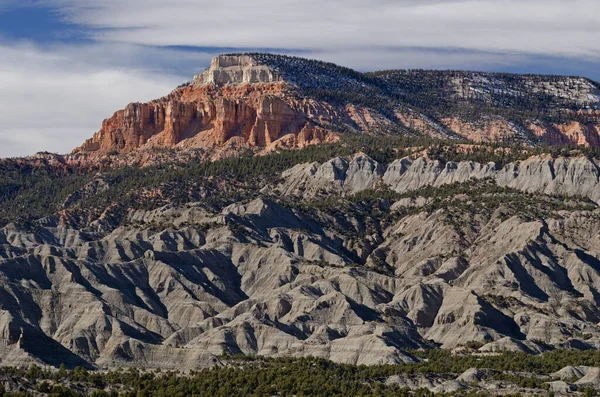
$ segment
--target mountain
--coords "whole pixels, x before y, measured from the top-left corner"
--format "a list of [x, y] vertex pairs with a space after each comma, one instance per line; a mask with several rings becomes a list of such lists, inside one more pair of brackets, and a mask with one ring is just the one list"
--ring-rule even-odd
[[[328, 63], [263, 54], [217, 56], [210, 68], [164, 98], [145, 104], [133, 104], [104, 122], [101, 130], [68, 156], [40, 153], [29, 158], [0, 160], [0, 366], [37, 364], [95, 369], [128, 367], [193, 370], [257, 359], [265, 369], [282, 362], [300, 370], [321, 366], [320, 358], [351, 366], [395, 364], [372, 369], [390, 384], [449, 391], [469, 388], [489, 375], [467, 371], [474, 357], [453, 367], [449, 351], [486, 355], [503, 351], [556, 354], [564, 349], [595, 350], [600, 349], [600, 155], [591, 132], [597, 126], [598, 84], [582, 78], [454, 72], [404, 71], [361, 73]], [[545, 378], [513, 373], [502, 379], [540, 385], [565, 366], [597, 365], [596, 358], [562, 360], [542, 366]], [[435, 379], [418, 376], [430, 370], [425, 358], [447, 369]], [[576, 367], [583, 384], [597, 382], [596, 372]], [[358, 375], [365, 368], [337, 366], [322, 364]], [[564, 132], [567, 125], [578, 125], [576, 134]], [[550, 146], [543, 143], [579, 143], [586, 145]]]
[[99, 155], [132, 151], [143, 148], [171, 147], [217, 149], [216, 158], [229, 151], [251, 148], [297, 148], [313, 143], [332, 142], [338, 132], [423, 135], [440, 138], [466, 139], [477, 142], [520, 142], [536, 144], [600, 146], [600, 84], [584, 78], [574, 77], [447, 71], [398, 70], [364, 73], [324, 62], [271, 54], [231, 54], [214, 57], [208, 69], [163, 98], [147, 103], [132, 103], [103, 122], [101, 130], [72, 153]]

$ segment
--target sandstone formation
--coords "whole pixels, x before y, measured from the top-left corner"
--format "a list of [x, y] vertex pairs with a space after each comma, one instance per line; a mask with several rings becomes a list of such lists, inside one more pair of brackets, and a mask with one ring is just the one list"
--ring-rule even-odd
[[277, 91], [278, 87], [248, 86], [228, 92], [210, 86], [196, 89], [191, 85], [155, 102], [130, 104], [124, 110], [116, 112], [113, 117], [104, 121], [101, 130], [74, 152], [78, 153], [103, 154], [114, 152], [128, 152], [144, 148], [161, 147], [198, 148], [211, 148], [225, 145], [247, 147], [302, 147], [311, 144], [328, 142], [336, 139], [332, 132], [322, 128], [291, 108]]
[[222, 86], [229, 84], [239, 85], [244, 84], [254, 84], [259, 83], [266, 84], [281, 81], [283, 80], [275, 71], [271, 70], [268, 66], [259, 64], [251, 55], [221, 55], [212, 59], [210, 67], [203, 73], [195, 76], [193, 80], [193, 84], [200, 87], [210, 85]]

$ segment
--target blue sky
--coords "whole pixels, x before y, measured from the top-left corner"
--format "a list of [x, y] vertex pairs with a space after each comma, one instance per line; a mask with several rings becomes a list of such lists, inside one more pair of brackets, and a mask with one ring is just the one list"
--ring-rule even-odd
[[0, 32], [5, 40], [20, 40], [24, 39], [33, 40], [41, 43], [56, 40], [77, 40], [79, 35], [77, 33], [77, 26], [66, 23], [60, 20], [60, 17], [53, 9], [41, 7], [27, 7], [7, 6], [0, 13]]
[[162, 96], [206, 67], [211, 57], [220, 52], [259, 50], [294, 54], [331, 61], [361, 70], [401, 68], [467, 69], [474, 70], [581, 75], [600, 81], [600, 3], [596, 0], [415, 0], [319, 0], [257, 0], [251, 1], [153, 0], [0, 0], [0, 157], [28, 155], [43, 150], [66, 153], [97, 131], [102, 120], [132, 101], [143, 101]]

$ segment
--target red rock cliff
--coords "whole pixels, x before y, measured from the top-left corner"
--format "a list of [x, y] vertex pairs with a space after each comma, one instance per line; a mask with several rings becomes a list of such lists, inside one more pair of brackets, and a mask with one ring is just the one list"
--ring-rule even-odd
[[293, 146], [302, 146], [334, 139], [334, 134], [319, 127], [287, 104], [292, 98], [284, 98], [282, 84], [256, 85], [249, 84], [235, 89], [211, 86], [198, 88], [192, 86], [176, 90], [168, 96], [159, 100], [147, 103], [132, 103], [103, 122], [101, 130], [74, 151], [105, 153], [114, 151], [127, 152], [148, 146], [183, 147], [203, 147], [226, 144], [234, 137], [249, 146], [266, 147], [289, 135], [293, 136]]

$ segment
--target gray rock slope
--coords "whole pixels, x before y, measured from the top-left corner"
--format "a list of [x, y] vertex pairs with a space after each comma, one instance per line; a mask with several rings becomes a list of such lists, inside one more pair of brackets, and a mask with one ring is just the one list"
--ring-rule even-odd
[[[243, 204], [235, 204], [216, 214], [197, 206], [130, 213], [131, 225], [105, 233], [72, 229], [48, 220], [28, 229], [11, 225], [0, 230], [0, 365], [24, 364], [35, 361], [104, 367], [129, 366], [172, 368], [196, 368], [217, 364], [220, 353], [274, 356], [318, 356], [345, 363], [370, 364], [411, 361], [403, 350], [438, 345], [450, 349], [477, 340], [493, 351], [494, 344], [517, 350], [545, 350], [549, 345], [597, 348], [600, 341], [598, 300], [600, 284], [600, 211], [563, 211], [543, 220], [495, 215], [474, 220], [469, 233], [459, 233], [442, 210], [402, 216], [378, 236], [365, 237], [372, 245], [361, 258], [359, 250], [322, 214], [306, 214], [262, 198]], [[375, 261], [393, 269], [388, 273], [375, 272]], [[349, 216], [348, 222], [361, 223]]]
[[424, 157], [398, 159], [386, 167], [365, 155], [359, 154], [350, 159], [336, 158], [322, 164], [316, 163], [300, 164], [282, 173], [283, 182], [277, 187], [277, 191], [285, 195], [307, 197], [335, 194], [350, 195], [382, 184], [399, 193], [417, 190], [427, 186], [439, 187], [444, 185], [476, 179], [492, 178], [500, 186], [512, 188], [527, 192], [553, 195], [585, 197], [600, 204], [600, 167], [596, 160], [583, 157], [569, 158], [534, 157], [498, 168], [495, 163], [482, 164], [469, 161], [444, 163]]
[[[221, 354], [255, 354], [267, 356], [318, 356], [345, 363], [364, 364], [410, 362], [406, 349], [435, 347], [456, 348], [474, 341], [483, 344], [482, 352], [505, 350], [540, 352], [552, 347], [600, 348], [600, 210], [565, 209], [537, 215], [508, 214], [501, 207], [477, 213], [462, 207], [424, 211], [425, 198], [398, 202], [384, 209], [391, 219], [379, 228], [368, 228], [369, 219], [353, 212], [333, 214], [317, 207], [285, 206], [265, 197], [248, 202], [237, 203], [216, 212], [197, 204], [146, 211], [129, 211], [127, 227], [107, 228], [101, 219], [79, 230], [50, 217], [27, 226], [9, 225], [0, 230], [0, 365], [19, 365], [34, 362], [101, 367], [131, 366], [188, 369], [217, 365]], [[531, 192], [580, 195], [598, 202], [598, 172], [596, 162], [585, 159], [533, 159], [501, 168], [468, 162], [443, 164], [423, 158], [397, 160], [387, 168], [360, 154], [350, 159], [334, 159], [324, 164], [303, 164], [285, 172], [275, 194], [309, 197], [352, 194], [383, 183], [398, 192], [474, 179], [493, 178], [497, 184]], [[441, 387], [448, 390], [462, 387], [459, 380]], [[581, 382], [596, 382], [593, 373]]]

